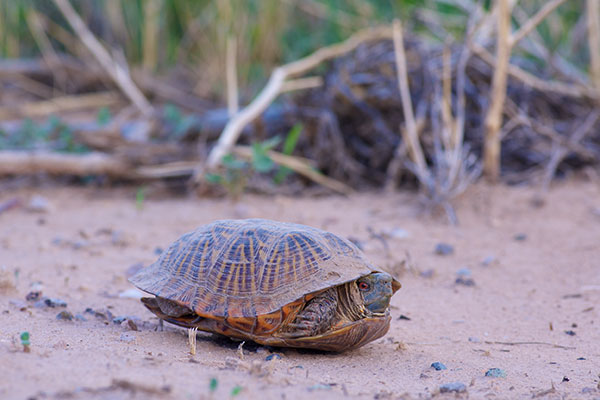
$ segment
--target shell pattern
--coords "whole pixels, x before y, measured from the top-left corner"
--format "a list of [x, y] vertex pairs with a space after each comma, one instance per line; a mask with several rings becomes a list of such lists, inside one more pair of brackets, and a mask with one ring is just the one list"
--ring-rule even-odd
[[172, 244], [161, 256], [158, 261], [131, 278], [131, 282], [146, 292], [175, 301], [192, 309], [199, 315], [215, 317], [253, 317], [273, 312], [307, 294], [321, 291], [376, 271], [354, 244], [331, 233], [302, 225], [258, 219], [242, 220], [225, 220], [206, 225], [184, 235]]

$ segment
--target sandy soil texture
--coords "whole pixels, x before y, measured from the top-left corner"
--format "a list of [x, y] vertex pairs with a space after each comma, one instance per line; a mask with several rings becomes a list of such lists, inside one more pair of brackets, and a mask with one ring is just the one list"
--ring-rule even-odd
[[[411, 194], [358, 194], [351, 197], [298, 198], [246, 196], [237, 206], [226, 200], [158, 197], [149, 192], [140, 210], [136, 205], [134, 189], [23, 189], [0, 194], [0, 204], [17, 197], [24, 205], [0, 213], [0, 399], [241, 398], [279, 399], [310, 398], [398, 398], [595, 399], [600, 398], [600, 187], [598, 182], [569, 181], [551, 189], [542, 208], [532, 205], [533, 191], [528, 188], [474, 186], [456, 205], [460, 226], [449, 226], [443, 217], [421, 216], [416, 197]], [[157, 254], [178, 236], [214, 219], [258, 217], [309, 224], [358, 241], [371, 261], [396, 275], [404, 286], [392, 299], [393, 321], [388, 335], [358, 350], [340, 354], [266, 348], [248, 343], [239, 350], [236, 342], [199, 332], [196, 356], [190, 355], [187, 331], [167, 324], [163, 331], [157, 330], [157, 319], [141, 305], [126, 278], [133, 271], [156, 260]], [[453, 252], [444, 256], [434, 252], [439, 242], [453, 246]], [[29, 352], [24, 352], [20, 333], [29, 331]], [[33, 195], [43, 196], [32, 204], [42, 213], [26, 209]], [[447, 368], [438, 371], [430, 365], [439, 361]]]

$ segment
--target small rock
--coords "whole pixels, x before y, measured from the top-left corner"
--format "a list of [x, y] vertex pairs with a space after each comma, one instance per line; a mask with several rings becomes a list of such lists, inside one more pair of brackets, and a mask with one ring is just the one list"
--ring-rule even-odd
[[53, 308], [60, 307], [67, 307], [67, 303], [64, 301], [60, 299], [52, 298], [44, 298], [43, 301], [44, 302], [46, 306]]
[[424, 271], [421, 271], [419, 274], [419, 275], [424, 278], [430, 279], [431, 278], [435, 275], [435, 270], [433, 269], [428, 269]]
[[487, 371], [486, 370], [485, 376], [488, 377], [501, 378], [505, 378], [506, 376], [506, 372], [503, 370], [499, 368], [492, 368]]
[[445, 243], [441, 242], [441, 243], [436, 244], [434, 252], [438, 255], [450, 255], [454, 253], [454, 248], [452, 245]]
[[388, 233], [391, 238], [400, 239], [402, 239], [410, 237], [410, 233], [406, 230], [401, 228], [394, 228]]
[[495, 256], [491, 255], [489, 255], [484, 258], [481, 263], [483, 267], [484, 266], [488, 266], [495, 262], [496, 260]]
[[396, 319], [399, 320], [405, 320], [409, 321], [412, 319], [402, 314]]
[[136, 339], [135, 334], [128, 332], [124, 333], [123, 332], [120, 336], [120, 340], [127, 343], [131, 343], [132, 342]]
[[464, 384], [460, 382], [451, 382], [453, 383], [448, 383], [440, 385], [439, 389], [441, 393], [455, 392], [458, 393], [466, 392], [467, 389], [465, 384]]
[[579, 357], [579, 358], [576, 359], [578, 360], [585, 360], [587, 359], [583, 357]]
[[133, 331], [137, 331], [139, 330], [136, 323], [131, 319], [127, 319], [127, 326]]
[[56, 318], [59, 320], [63, 320], [72, 321], [74, 318], [73, 314], [71, 312], [67, 311], [61, 311], [61, 312], [57, 314]]
[[470, 342], [475, 343], [479, 343], [482, 341], [479, 338], [475, 337], [469, 337], [468, 340]]
[[457, 275], [459, 276], [468, 277], [466, 276], [471, 276], [472, 273], [470, 269], [466, 267], [465, 267], [463, 268], [462, 268], [457, 271]]
[[433, 362], [431, 365], [432, 369], [433, 367], [436, 371], [445, 370], [448, 368], [442, 363], [440, 362]]
[[462, 276], [460, 276], [456, 278], [455, 282], [456, 284], [470, 287], [475, 286], [475, 281], [471, 278], [466, 278]]
[[81, 321], [87, 321], [87, 320], [83, 315], [78, 313], [79, 314], [75, 314], [74, 318], [76, 319], [74, 320]]
[[569, 382], [570, 380], [568, 377], [564, 376], [562, 380], [562, 382]]
[[112, 322], [115, 324], [120, 324], [127, 320], [127, 317], [123, 316], [117, 316], [112, 319]]
[[524, 233], [519, 233], [514, 236], [514, 240], [519, 241], [525, 241], [527, 239], [527, 235]]
[[42, 294], [42, 292], [40, 291], [32, 291], [28, 293], [25, 298], [28, 301], [35, 301], [39, 300]]
[[41, 196], [37, 195], [34, 195], [30, 200], [26, 208], [27, 210], [31, 212], [35, 212], [44, 213], [50, 211], [50, 205], [49, 201], [45, 198]]
[[282, 356], [280, 354], [274, 353], [269, 355], [265, 358], [266, 361], [277, 360], [282, 359]]
[[576, 334], [576, 332], [572, 330], [568, 330], [564, 332], [566, 333], [565, 334], [569, 335], [570, 336], [575, 336]]

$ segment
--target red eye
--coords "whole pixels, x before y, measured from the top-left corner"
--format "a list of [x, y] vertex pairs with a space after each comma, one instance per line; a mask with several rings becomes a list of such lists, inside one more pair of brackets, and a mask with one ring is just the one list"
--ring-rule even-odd
[[369, 290], [370, 289], [370, 285], [368, 283], [364, 282], [359, 282], [358, 284], [358, 288], [363, 291]]

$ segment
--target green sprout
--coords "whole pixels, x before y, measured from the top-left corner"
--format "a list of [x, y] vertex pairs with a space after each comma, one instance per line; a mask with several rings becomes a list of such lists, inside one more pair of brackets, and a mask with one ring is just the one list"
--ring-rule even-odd
[[209, 384], [209, 390], [211, 393], [215, 392], [218, 386], [218, 380], [215, 378], [211, 378]]
[[144, 205], [146, 188], [145, 186], [142, 186], [137, 189], [136, 194], [136, 200], [135, 198], [136, 203], [136, 207], [138, 210], [142, 210]]
[[23, 346], [23, 351], [27, 353], [31, 352], [30, 351], [30, 336], [29, 332], [25, 331], [20, 334], [21, 343]]
[[230, 397], [232, 398], [235, 397], [240, 394], [243, 389], [243, 387], [236, 385], [231, 391]]

